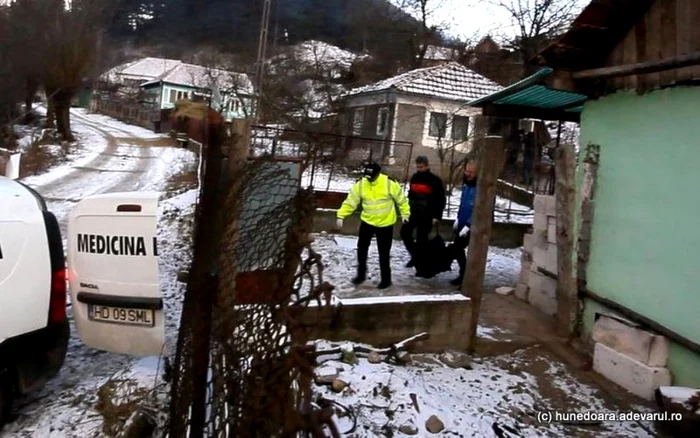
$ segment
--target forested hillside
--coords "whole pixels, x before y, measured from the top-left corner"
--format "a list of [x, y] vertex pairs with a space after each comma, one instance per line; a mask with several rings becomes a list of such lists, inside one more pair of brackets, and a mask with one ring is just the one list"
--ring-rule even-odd
[[[132, 43], [138, 46], [167, 44], [171, 51], [201, 45], [215, 45], [223, 50], [241, 52], [257, 47], [264, 0], [115, 0], [116, 11], [110, 23], [108, 33], [112, 41], [118, 43]], [[420, 24], [408, 15], [391, 5], [388, 0], [273, 0], [270, 24], [270, 44], [276, 42], [282, 45], [310, 39], [319, 39], [355, 51], [363, 50], [380, 51], [385, 48], [410, 45], [415, 34], [420, 33]]]

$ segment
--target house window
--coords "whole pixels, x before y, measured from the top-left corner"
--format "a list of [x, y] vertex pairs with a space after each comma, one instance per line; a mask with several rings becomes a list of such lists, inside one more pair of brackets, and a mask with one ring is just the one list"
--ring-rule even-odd
[[176, 90], [172, 90], [171, 88], [169, 95], [169, 101], [170, 103], [174, 103], [177, 101], [176, 94]]
[[447, 114], [443, 113], [432, 112], [430, 113], [429, 136], [431, 137], [440, 138], [444, 138], [446, 133], [447, 119]]
[[469, 122], [469, 118], [464, 116], [459, 116], [455, 115], [453, 119], [452, 128], [452, 140], [459, 142], [467, 140], [468, 136]]
[[389, 108], [385, 107], [379, 109], [378, 113], [377, 124], [377, 128], [376, 132], [378, 136], [384, 136], [387, 134], [389, 118]]
[[353, 127], [352, 131], [353, 135], [361, 135], [362, 133], [364, 118], [365, 112], [364, 108], [359, 108], [354, 111], [353, 118]]
[[233, 111], [237, 113], [240, 111], [241, 107], [241, 103], [239, 99], [234, 99], [233, 102]]

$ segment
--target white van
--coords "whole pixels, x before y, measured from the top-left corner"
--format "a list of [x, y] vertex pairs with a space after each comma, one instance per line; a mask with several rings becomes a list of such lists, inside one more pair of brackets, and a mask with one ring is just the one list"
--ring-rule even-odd
[[165, 335], [163, 305], [160, 294], [156, 234], [158, 193], [119, 193], [94, 196], [81, 200], [71, 211], [68, 226], [68, 267], [66, 262], [59, 224], [39, 194], [22, 183], [0, 176], [0, 429], [9, 414], [13, 399], [42, 385], [58, 373], [65, 359], [70, 331], [66, 312], [67, 282], [70, 286], [73, 317], [79, 336], [88, 347], [119, 353], [141, 356], [156, 356], [162, 353]]
[[38, 387], [57, 374], [65, 358], [70, 332], [66, 312], [66, 277], [65, 260], [60, 229], [55, 216], [47, 210], [45, 202], [35, 191], [19, 182], [0, 176], [0, 428], [9, 412], [13, 398]]

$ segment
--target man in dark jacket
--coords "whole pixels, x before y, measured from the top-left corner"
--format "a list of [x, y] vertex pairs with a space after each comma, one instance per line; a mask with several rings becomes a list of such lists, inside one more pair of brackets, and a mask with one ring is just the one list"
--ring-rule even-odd
[[[438, 224], [442, 217], [446, 199], [444, 186], [441, 178], [430, 171], [428, 158], [424, 156], [418, 156], [415, 161], [417, 172], [411, 177], [408, 197], [411, 213], [409, 222], [403, 225], [401, 229], [401, 237], [411, 258], [406, 267], [413, 267], [415, 263], [414, 257], [418, 248], [424, 247], [428, 243], [429, 235], [433, 226]], [[413, 234], [416, 230], [416, 240], [414, 241]]]
[[465, 250], [469, 244], [470, 236], [470, 230], [477, 190], [477, 164], [474, 162], [469, 162], [465, 164], [461, 197], [457, 220], [455, 220], [454, 225], [455, 236], [453, 242], [454, 256], [458, 263], [459, 267], [459, 276], [450, 282], [456, 286], [461, 286], [466, 266], [466, 257]]

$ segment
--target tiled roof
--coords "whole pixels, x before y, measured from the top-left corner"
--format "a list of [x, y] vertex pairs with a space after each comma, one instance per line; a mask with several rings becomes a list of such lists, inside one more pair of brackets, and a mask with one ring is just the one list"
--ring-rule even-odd
[[183, 63], [182, 61], [170, 59], [147, 57], [133, 62], [116, 67], [106, 74], [112, 77], [115, 75], [123, 77], [129, 77], [147, 80], [155, 78], [162, 75]]
[[174, 68], [163, 75], [141, 85], [142, 86], [162, 81], [172, 84], [200, 88], [211, 88], [215, 83], [220, 88], [236, 88], [236, 92], [249, 94], [253, 94], [253, 87], [248, 75], [241, 73], [236, 73], [214, 68], [209, 68], [191, 64], [181, 63]]
[[350, 96], [367, 93], [372, 93], [391, 90], [448, 100], [467, 102], [489, 95], [502, 89], [500, 85], [455, 62], [441, 65], [413, 70], [378, 82], [367, 86], [354, 89], [348, 92], [345, 96]]

